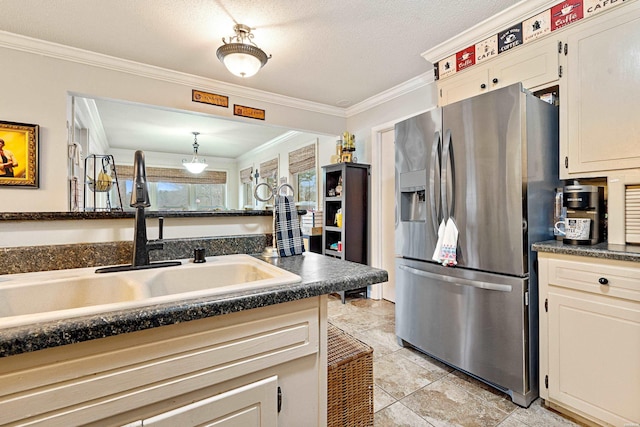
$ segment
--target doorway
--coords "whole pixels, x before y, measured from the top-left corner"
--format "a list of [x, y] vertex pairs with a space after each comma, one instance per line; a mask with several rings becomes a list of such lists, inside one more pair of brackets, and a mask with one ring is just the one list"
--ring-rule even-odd
[[372, 129], [373, 148], [372, 153], [372, 162], [374, 166], [372, 170], [372, 226], [372, 266], [386, 270], [388, 274], [389, 280], [379, 285], [375, 285], [370, 296], [375, 299], [383, 299], [395, 302], [395, 166], [395, 133], [394, 124], [388, 124]]

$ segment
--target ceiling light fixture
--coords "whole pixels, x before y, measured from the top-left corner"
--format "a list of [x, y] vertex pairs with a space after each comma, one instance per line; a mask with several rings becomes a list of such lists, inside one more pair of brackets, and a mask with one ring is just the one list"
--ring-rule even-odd
[[193, 151], [193, 158], [189, 161], [183, 158], [182, 162], [183, 166], [190, 172], [196, 174], [202, 173], [208, 165], [204, 159], [200, 160], [198, 157], [198, 151], [199, 145], [197, 141], [197, 135], [199, 135], [199, 132], [191, 132], [194, 136]]
[[251, 28], [242, 24], [235, 24], [234, 29], [236, 35], [231, 37], [227, 43], [224, 37], [222, 40], [224, 44], [218, 48], [216, 54], [218, 58], [232, 74], [241, 77], [250, 77], [254, 75], [265, 65], [272, 55], [267, 56], [265, 52], [258, 47], [252, 40], [254, 36], [251, 32]]

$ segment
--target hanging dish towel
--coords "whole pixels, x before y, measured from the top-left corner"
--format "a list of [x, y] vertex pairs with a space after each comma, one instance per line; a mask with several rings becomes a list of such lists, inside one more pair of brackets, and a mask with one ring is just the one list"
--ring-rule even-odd
[[457, 264], [456, 254], [457, 250], [458, 231], [456, 226], [452, 218], [449, 218], [447, 221], [444, 232], [444, 236], [441, 249], [440, 256], [440, 262], [445, 266], [453, 266]]
[[303, 240], [298, 216], [292, 196], [277, 196], [275, 209], [276, 221], [276, 234], [278, 251], [280, 256], [283, 257], [301, 254], [304, 252]]
[[438, 239], [436, 245], [436, 247], [432, 256], [432, 260], [437, 262], [441, 262], [440, 256], [445, 232], [445, 220], [443, 219], [439, 226], [438, 233]]

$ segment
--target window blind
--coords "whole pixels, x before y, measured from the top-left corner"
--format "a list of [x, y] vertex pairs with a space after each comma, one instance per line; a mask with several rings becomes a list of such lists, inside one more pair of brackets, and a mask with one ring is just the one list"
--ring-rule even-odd
[[293, 175], [299, 173], [312, 169], [315, 169], [316, 163], [315, 144], [312, 144], [293, 151], [289, 153], [289, 174]]
[[240, 171], [240, 180], [241, 184], [247, 184], [251, 182], [251, 179], [252, 167], [250, 167]]
[[260, 163], [260, 170], [259, 168], [260, 176], [264, 179], [271, 178], [277, 178], [278, 172], [278, 160], [279, 159], [275, 158], [265, 162]]
[[[146, 167], [146, 177], [149, 182], [166, 182], [186, 184], [227, 184], [227, 175], [226, 171], [205, 171], [197, 175], [194, 175], [183, 169], [152, 167]], [[133, 180], [133, 166], [127, 166], [119, 165], [116, 170], [119, 180]]]

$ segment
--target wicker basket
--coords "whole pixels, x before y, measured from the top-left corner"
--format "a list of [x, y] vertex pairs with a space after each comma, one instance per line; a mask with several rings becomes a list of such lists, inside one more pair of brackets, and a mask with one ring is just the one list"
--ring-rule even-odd
[[373, 349], [329, 323], [328, 328], [328, 406], [328, 427], [367, 426], [373, 426]]

